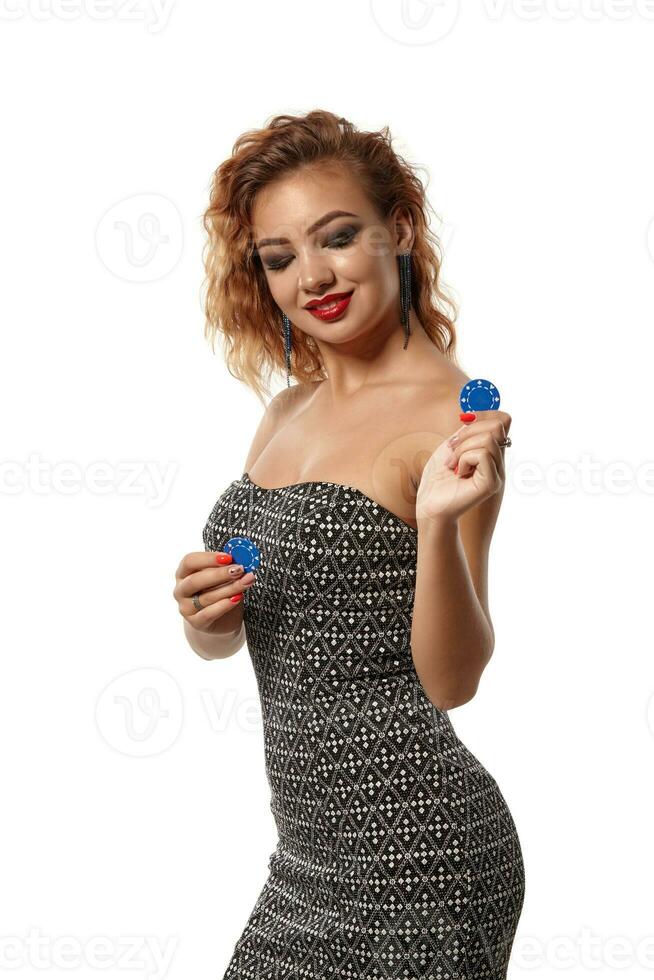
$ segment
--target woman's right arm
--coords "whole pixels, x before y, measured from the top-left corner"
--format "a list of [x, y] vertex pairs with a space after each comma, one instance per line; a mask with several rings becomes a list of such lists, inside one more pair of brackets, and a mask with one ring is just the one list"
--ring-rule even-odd
[[192, 627], [185, 619], [184, 630], [186, 638], [192, 650], [205, 660], [224, 659], [239, 651], [245, 642], [245, 630], [242, 618], [242, 607], [237, 606], [233, 612], [240, 612], [241, 616], [234, 629], [226, 629], [222, 632], [211, 635], [200, 631]]
[[[177, 571], [174, 595], [178, 602], [180, 613], [185, 617], [184, 630], [188, 643], [197, 654], [207, 660], [223, 659], [239, 652], [245, 641], [242, 602], [231, 603], [231, 598], [257, 581], [253, 572], [234, 576], [230, 571], [230, 563], [216, 566], [216, 557], [224, 553], [206, 552], [194, 552], [184, 557]], [[266, 408], [255, 433], [245, 463], [244, 471], [249, 471], [260, 454], [305, 395], [305, 386], [296, 385], [283, 390], [273, 397]], [[190, 597], [203, 589], [214, 590], [201, 594], [199, 601], [210, 608], [196, 612]]]
[[[257, 576], [252, 572], [243, 573], [243, 566], [231, 564], [231, 557], [224, 552], [202, 551], [190, 553], [184, 556], [176, 572], [173, 596], [177, 600], [179, 612], [183, 616], [185, 635], [190, 646], [198, 655], [207, 660], [222, 659], [235, 653], [242, 647], [245, 637], [241, 599], [244, 591], [255, 583]], [[202, 608], [198, 610], [191, 599], [195, 593]]]

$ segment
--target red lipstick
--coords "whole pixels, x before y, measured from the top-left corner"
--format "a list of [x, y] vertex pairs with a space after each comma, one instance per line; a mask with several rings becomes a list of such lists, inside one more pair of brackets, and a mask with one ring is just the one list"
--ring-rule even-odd
[[[319, 300], [313, 300], [304, 307], [318, 319], [325, 321], [331, 321], [337, 319], [344, 313], [348, 306], [353, 293], [353, 290], [348, 293], [329, 294]], [[334, 303], [331, 306], [325, 309], [316, 308], [321, 305]]]

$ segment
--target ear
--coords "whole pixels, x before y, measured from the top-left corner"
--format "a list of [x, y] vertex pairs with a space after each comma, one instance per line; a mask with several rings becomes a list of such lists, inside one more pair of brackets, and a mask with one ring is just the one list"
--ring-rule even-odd
[[412, 216], [408, 210], [402, 206], [398, 206], [393, 213], [392, 217], [394, 229], [395, 242], [398, 253], [412, 249], [415, 237], [414, 233]]

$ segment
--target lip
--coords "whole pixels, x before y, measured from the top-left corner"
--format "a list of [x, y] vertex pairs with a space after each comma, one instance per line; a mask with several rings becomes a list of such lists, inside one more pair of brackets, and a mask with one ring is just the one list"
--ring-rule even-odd
[[[347, 293], [341, 293], [329, 294], [319, 300], [314, 300], [304, 308], [315, 317], [321, 320], [333, 320], [339, 317], [344, 313], [348, 306], [354, 291], [354, 290]], [[336, 301], [334, 306], [330, 309], [319, 310], [316, 306], [335, 301]]]

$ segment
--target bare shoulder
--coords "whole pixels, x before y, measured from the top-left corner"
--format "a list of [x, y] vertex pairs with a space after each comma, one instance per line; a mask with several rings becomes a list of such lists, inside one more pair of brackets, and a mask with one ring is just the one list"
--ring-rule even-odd
[[270, 402], [267, 410], [274, 414], [280, 418], [286, 418], [293, 412], [304, 405], [322, 382], [317, 380], [316, 382], [300, 383], [284, 388], [273, 397]]
[[296, 384], [283, 389], [274, 395], [264, 410], [248, 452], [244, 468], [246, 472], [250, 469], [264, 448], [280, 428], [304, 405], [321, 382], [316, 382]]
[[442, 420], [442, 427], [446, 434], [446, 439], [463, 424], [460, 418], [461, 412], [460, 399], [461, 389], [471, 379], [462, 372], [458, 372], [456, 378], [452, 379], [441, 396], [436, 399], [434, 410], [436, 417]]

